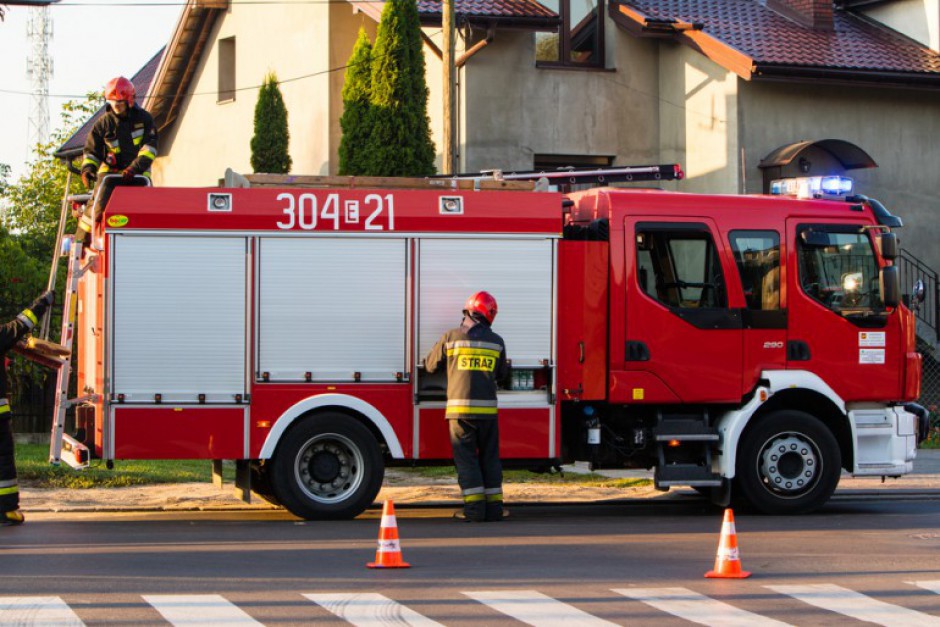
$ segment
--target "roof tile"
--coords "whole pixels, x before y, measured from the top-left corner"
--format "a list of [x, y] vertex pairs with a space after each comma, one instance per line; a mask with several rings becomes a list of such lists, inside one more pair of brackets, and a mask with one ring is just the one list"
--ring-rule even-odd
[[834, 9], [834, 27], [832, 31], [816, 30], [799, 24], [777, 13], [755, 0], [625, 0], [625, 4], [631, 6], [649, 18], [663, 20], [671, 19], [704, 24], [704, 32], [752, 58], [757, 64], [801, 66], [850, 70], [884, 71], [940, 74], [940, 55], [885, 27], [880, 27], [850, 12]]
[[[558, 14], [534, 0], [455, 0], [454, 13], [482, 17], [517, 18], [557, 18]], [[432, 0], [418, 0], [418, 10], [420, 14], [436, 15], [441, 13], [441, 2]]]

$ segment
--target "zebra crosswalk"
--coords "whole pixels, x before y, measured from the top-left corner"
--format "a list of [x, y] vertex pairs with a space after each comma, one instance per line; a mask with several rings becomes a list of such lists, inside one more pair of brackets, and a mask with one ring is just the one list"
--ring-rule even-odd
[[[790, 624], [782, 620], [761, 615], [685, 587], [618, 587], [607, 590], [612, 595], [604, 609], [624, 623], [631, 622], [631, 614], [637, 613], [635, 601], [647, 608], [641, 619], [647, 622], [658, 612], [696, 624], [719, 627], [775, 627]], [[766, 598], [768, 591], [828, 613], [828, 621], [843, 623], [850, 619], [892, 627], [940, 627], [940, 616], [880, 600], [857, 591], [830, 583], [754, 585], [740, 593], [744, 599], [756, 593]], [[499, 616], [537, 627], [599, 627], [619, 624], [579, 608], [577, 599], [560, 600], [532, 589], [463, 590], [457, 599], [447, 599], [448, 607], [462, 606], [462, 616], [466, 617], [467, 605], [477, 605], [480, 622], [498, 622]], [[367, 592], [299, 592], [296, 597], [311, 602], [311, 612], [328, 612], [335, 617], [358, 627], [387, 627], [391, 626], [432, 627], [446, 624], [447, 616], [428, 616], [383, 594]], [[139, 597], [169, 624], [179, 626], [207, 625], [241, 627], [264, 625], [263, 621], [219, 594], [145, 595]], [[56, 626], [77, 627], [85, 625], [79, 614], [59, 596], [0, 596], [0, 626]], [[899, 582], [907, 594], [923, 594], [916, 589], [940, 594], [940, 580]], [[304, 622], [316, 622], [316, 613], [311, 613]], [[120, 619], [121, 608], [114, 608], [113, 618]], [[895, 590], [890, 593], [891, 598], [906, 596]]]

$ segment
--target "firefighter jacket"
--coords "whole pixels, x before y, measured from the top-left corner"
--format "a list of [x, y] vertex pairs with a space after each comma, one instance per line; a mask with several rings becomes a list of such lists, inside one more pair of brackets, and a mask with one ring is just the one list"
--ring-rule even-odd
[[497, 384], [507, 378], [509, 370], [504, 340], [492, 330], [487, 322], [466, 316], [461, 326], [446, 332], [425, 358], [425, 368], [428, 373], [434, 373], [446, 365], [447, 381], [447, 399], [446, 418], [450, 420], [457, 419], [492, 419], [497, 417]]
[[6, 368], [6, 356], [12, 347], [31, 331], [45, 313], [48, 306], [46, 302], [40, 298], [35, 301], [29, 308], [25, 309], [12, 321], [0, 327], [0, 417], [10, 411], [7, 399], [9, 386]]
[[81, 170], [98, 174], [119, 173], [131, 166], [136, 172], [149, 178], [151, 165], [157, 155], [157, 132], [152, 118], [149, 113], [135, 104], [127, 109], [127, 116], [119, 117], [107, 104], [105, 114], [95, 123], [85, 142], [83, 160]]

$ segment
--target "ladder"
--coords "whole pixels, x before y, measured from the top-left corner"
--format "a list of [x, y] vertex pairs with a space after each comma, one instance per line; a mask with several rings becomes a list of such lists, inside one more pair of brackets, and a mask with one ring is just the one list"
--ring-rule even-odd
[[[49, 462], [54, 465], [59, 465], [63, 461], [74, 469], [82, 469], [88, 466], [91, 453], [85, 445], [64, 432], [66, 412], [70, 407], [99, 400], [99, 395], [92, 393], [72, 399], [67, 398], [71, 371], [71, 359], [66, 359], [58, 369], [50, 445]], [[75, 242], [73, 236], [66, 236], [61, 241], [71, 243], [67, 248], [68, 266], [62, 316], [61, 346], [71, 352], [74, 341], [75, 322], [77, 311], [77, 297], [78, 279], [97, 261], [97, 255], [90, 255], [87, 261], [83, 261], [84, 248], [81, 242]]]

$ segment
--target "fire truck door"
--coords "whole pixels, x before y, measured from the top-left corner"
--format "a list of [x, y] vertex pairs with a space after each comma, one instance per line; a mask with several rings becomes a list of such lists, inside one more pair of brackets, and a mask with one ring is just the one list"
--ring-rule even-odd
[[[716, 246], [718, 231], [710, 220], [703, 218], [679, 221], [653, 217], [630, 216], [626, 219], [624, 234], [625, 273], [623, 291], [625, 333], [624, 346], [611, 346], [612, 374], [611, 396], [614, 401], [634, 403], [708, 403], [740, 401], [743, 357], [742, 311], [729, 306], [727, 283], [735, 268], [727, 250]], [[622, 354], [621, 373], [615, 372], [618, 356]], [[612, 322], [618, 314], [612, 302]]]
[[898, 316], [885, 311], [880, 290], [878, 265], [870, 232], [856, 223], [808, 223], [804, 221], [788, 220], [789, 266], [797, 270], [788, 274], [789, 290], [789, 330], [787, 350], [788, 368], [806, 370], [816, 373], [843, 398], [855, 401], [875, 401], [900, 393], [900, 377], [896, 366], [901, 360], [900, 334]]

